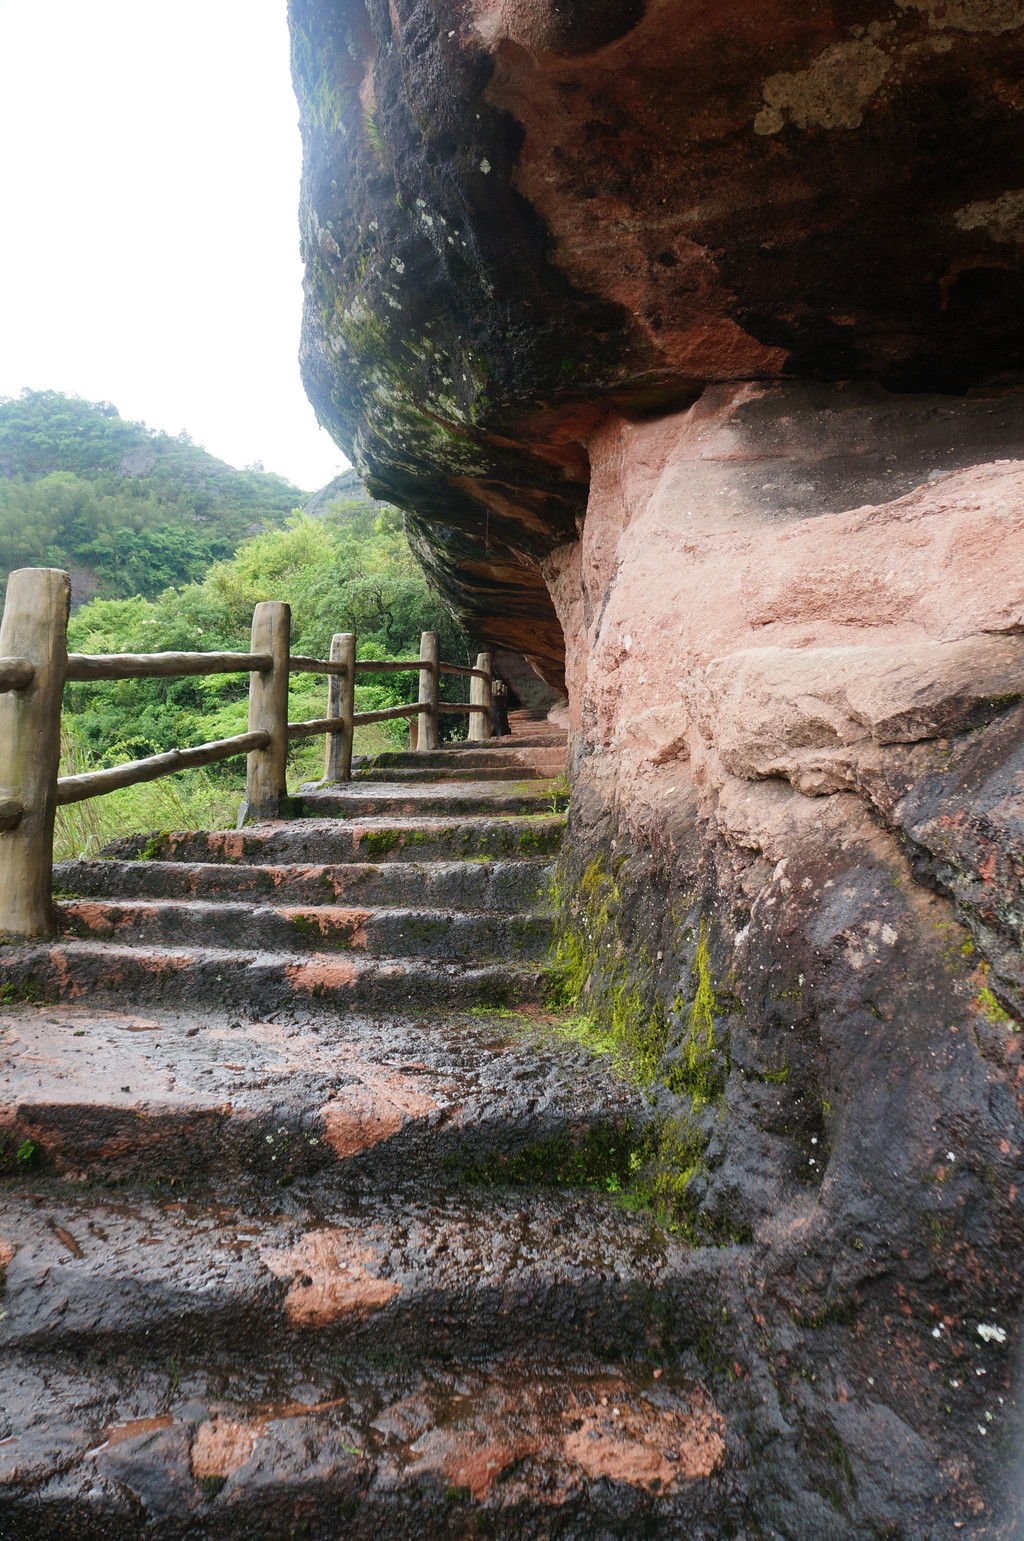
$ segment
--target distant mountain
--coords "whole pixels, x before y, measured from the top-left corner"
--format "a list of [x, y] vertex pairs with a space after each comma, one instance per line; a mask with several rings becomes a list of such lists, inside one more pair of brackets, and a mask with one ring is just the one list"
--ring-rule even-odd
[[236, 470], [192, 442], [186, 433], [176, 437], [121, 418], [113, 404], [89, 402], [54, 391], [26, 391], [16, 398], [0, 398], [0, 583], [15, 567], [49, 565], [70, 569], [75, 603], [94, 596], [154, 596], [170, 585], [200, 579], [213, 561], [230, 556], [245, 536], [282, 525], [291, 511], [306, 502], [310, 494], [259, 467]]
[[322, 518], [329, 510], [336, 516], [353, 515], [371, 510], [379, 512], [392, 505], [373, 499], [367, 492], [357, 472], [350, 468], [334, 478], [324, 487], [313, 494], [304, 505], [304, 511], [312, 517]]

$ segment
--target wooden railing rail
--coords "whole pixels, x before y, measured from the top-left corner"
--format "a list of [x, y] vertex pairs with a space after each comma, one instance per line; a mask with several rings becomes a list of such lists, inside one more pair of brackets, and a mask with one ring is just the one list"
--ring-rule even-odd
[[[419, 658], [411, 660], [357, 660], [354, 633], [335, 634], [327, 660], [290, 654], [290, 607], [282, 602], [264, 601], [254, 608], [250, 652], [167, 652], [148, 654], [67, 654], [70, 576], [56, 569], [22, 569], [10, 574], [0, 630], [0, 934], [35, 936], [51, 934], [54, 926], [51, 890], [54, 809], [173, 773], [246, 754], [246, 794], [239, 821], [277, 817], [285, 794], [288, 742], [321, 735], [326, 736], [325, 782], [350, 779], [355, 726], [409, 718], [411, 747], [429, 751], [439, 744], [440, 713], [468, 714], [470, 740], [490, 738], [492, 683], [490, 654], [481, 653], [474, 668], [441, 661], [437, 633], [422, 633]], [[249, 672], [248, 732], [225, 739], [166, 752], [75, 776], [59, 777], [62, 694], [66, 683], [195, 676]], [[356, 713], [354, 692], [357, 674], [418, 673], [417, 701]], [[328, 716], [303, 722], [288, 722], [289, 681], [291, 673], [318, 673], [328, 677]], [[439, 701], [441, 674], [469, 677], [469, 703]]]
[[57, 805], [65, 805], [95, 797], [125, 787], [156, 779], [181, 770], [207, 765], [265, 747], [269, 739], [269, 734], [258, 732], [244, 734], [186, 749], [175, 749], [106, 769], [57, 779]]
[[298, 655], [289, 655], [289, 671], [293, 673], [314, 673], [332, 676], [343, 676], [349, 672], [349, 664], [345, 662], [336, 662]]
[[18, 658], [1, 658], [0, 663], [0, 692], [18, 691], [23, 690], [31, 684], [35, 674], [35, 667], [29, 660]]
[[274, 663], [270, 654], [212, 653], [183, 653], [168, 652], [144, 655], [117, 654], [107, 655], [68, 654], [65, 679], [70, 682], [112, 681], [133, 678], [159, 678], [197, 676], [236, 672], [269, 671]]

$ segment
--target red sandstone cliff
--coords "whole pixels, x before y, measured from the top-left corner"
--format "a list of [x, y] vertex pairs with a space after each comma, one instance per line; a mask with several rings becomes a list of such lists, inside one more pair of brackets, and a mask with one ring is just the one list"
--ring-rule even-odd
[[[480, 639], [529, 654], [569, 695], [575, 761], [572, 859], [614, 967], [594, 958], [589, 994], [599, 1003], [628, 976], [663, 1013], [654, 1099], [683, 1134], [694, 1239], [726, 1244], [712, 1268], [728, 1328], [704, 1372], [729, 1410], [728, 1448], [750, 1537], [1009, 1535], [1014, 1498], [1006, 1483], [1024, 1255], [1021, 1066], [1024, 782], [1024, 421], [1021, 247], [1024, 243], [1024, 7], [1015, 0], [887, 0], [841, 7], [637, 0], [291, 0], [306, 153], [302, 227], [308, 274], [303, 364], [312, 400], [376, 492], [403, 505], [422, 558]], [[706, 983], [715, 1003], [699, 1044], [697, 996]]]

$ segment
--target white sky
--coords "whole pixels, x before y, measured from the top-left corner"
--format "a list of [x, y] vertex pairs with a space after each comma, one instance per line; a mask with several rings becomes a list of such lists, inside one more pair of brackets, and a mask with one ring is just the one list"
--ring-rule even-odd
[[309, 490], [322, 485], [348, 462], [317, 422], [301, 386], [296, 358], [302, 302], [297, 216], [301, 150], [289, 71], [286, 0], [0, 0], [0, 395], [15, 395], [25, 386], [56, 389], [114, 403], [123, 415], [175, 434], [184, 428], [211, 452], [238, 466], [258, 460]]

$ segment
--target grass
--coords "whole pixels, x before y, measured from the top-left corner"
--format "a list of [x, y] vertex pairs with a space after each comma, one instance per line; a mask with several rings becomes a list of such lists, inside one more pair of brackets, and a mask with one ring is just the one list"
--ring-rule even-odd
[[223, 829], [233, 827], [244, 791], [225, 788], [224, 782], [215, 782], [201, 769], [146, 783], [57, 809], [54, 836], [54, 859], [58, 861], [94, 856], [116, 836], [162, 830]]
[[[228, 770], [203, 768], [182, 772], [57, 809], [53, 842], [55, 861], [93, 857], [114, 839], [122, 835], [172, 830], [222, 829], [233, 828], [245, 793], [244, 758], [226, 762]], [[302, 782], [319, 779], [323, 774], [324, 739], [302, 740], [300, 749], [290, 757], [288, 769], [289, 792], [294, 793]], [[72, 723], [62, 726], [60, 776], [78, 775], [97, 768], [99, 763], [75, 731]], [[356, 754], [373, 754], [396, 746], [395, 738], [387, 732], [393, 724], [372, 724], [356, 729], [354, 747]]]

